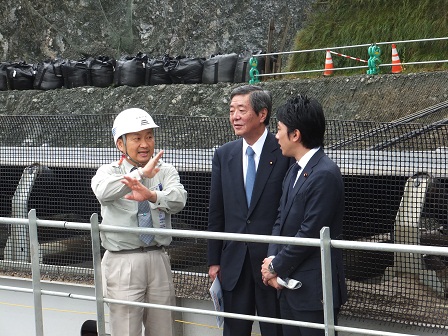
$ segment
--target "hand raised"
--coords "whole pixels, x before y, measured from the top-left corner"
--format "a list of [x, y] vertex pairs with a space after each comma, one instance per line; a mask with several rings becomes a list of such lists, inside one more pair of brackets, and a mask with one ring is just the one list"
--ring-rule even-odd
[[125, 185], [131, 189], [131, 194], [128, 194], [124, 196], [125, 198], [130, 200], [141, 201], [148, 200], [154, 203], [157, 196], [155, 192], [150, 190], [145, 186], [138, 180], [135, 178], [130, 177], [125, 175], [123, 180], [122, 181]]
[[152, 178], [158, 173], [160, 169], [156, 167], [158, 166], [157, 165], [164, 152], [162, 149], [161, 151], [148, 161], [148, 163], [143, 167], [142, 168], [142, 173], [144, 177], [148, 178]]

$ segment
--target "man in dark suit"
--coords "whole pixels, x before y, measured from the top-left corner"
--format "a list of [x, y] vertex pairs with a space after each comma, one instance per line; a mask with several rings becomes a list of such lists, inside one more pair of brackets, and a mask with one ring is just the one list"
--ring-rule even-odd
[[[284, 181], [278, 216], [272, 232], [276, 236], [304, 238], [319, 238], [322, 227], [329, 227], [331, 239], [341, 238], [344, 207], [344, 188], [343, 181], [339, 168], [322, 150], [325, 130], [325, 117], [321, 106], [316, 100], [301, 96], [289, 100], [277, 110], [278, 130], [276, 137], [285, 156], [294, 157], [297, 162], [292, 166]], [[320, 323], [324, 323], [322, 280], [320, 248], [316, 247], [281, 244], [269, 244], [268, 258], [264, 260], [261, 271], [264, 283], [278, 289], [281, 315], [283, 319]], [[347, 295], [341, 250], [332, 249], [332, 281], [333, 291], [333, 301], [336, 324], [339, 308], [346, 300]], [[325, 336], [325, 330], [283, 325], [283, 336]]]
[[[270, 235], [277, 215], [278, 206], [281, 195], [281, 184], [292, 161], [282, 155], [275, 137], [267, 128], [271, 116], [272, 102], [270, 93], [257, 86], [246, 85], [234, 89], [231, 94], [230, 113], [230, 121], [235, 133], [240, 139], [227, 143], [216, 150], [213, 158], [208, 230], [216, 232], [240, 233]], [[259, 269], [261, 263], [266, 256], [268, 244], [231, 241], [209, 240], [208, 247], [208, 256], [209, 274], [212, 280], [219, 276], [223, 292], [224, 310], [228, 312], [279, 318], [275, 288], [264, 286]], [[250, 336], [252, 328], [252, 321], [224, 318], [224, 336]], [[260, 323], [261, 333], [265, 336], [281, 336], [281, 324]], [[246, 155], [247, 150], [253, 152]], [[249, 154], [253, 155], [252, 162]], [[249, 186], [249, 191], [244, 189]], [[250, 190], [253, 183], [253, 191]]]

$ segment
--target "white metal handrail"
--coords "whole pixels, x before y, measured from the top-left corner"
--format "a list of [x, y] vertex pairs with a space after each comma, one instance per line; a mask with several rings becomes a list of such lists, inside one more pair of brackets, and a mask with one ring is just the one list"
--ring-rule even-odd
[[[320, 247], [319, 239], [313, 238], [306, 238], [282, 237], [263, 235], [211, 232], [205, 231], [172, 229], [144, 228], [128, 228], [99, 224], [100, 231], [117, 232], [146, 233], [167, 236], [211, 239], [240, 241], [270, 243], [283, 243], [295, 245], [311, 246]], [[398, 252], [406, 252], [422, 254], [431, 254], [448, 256], [448, 247], [417, 245], [395, 244], [389, 243], [364, 242], [345, 240], [331, 240], [331, 246], [336, 248], [345, 249], [373, 251]], [[83, 230], [91, 230], [91, 224], [87, 223], [37, 219], [36, 223], [38, 227], [46, 227], [61, 228]], [[21, 225], [29, 225], [29, 218], [23, 218], [0, 217], [0, 224]]]
[[[404, 252], [419, 254], [428, 254], [448, 256], [448, 247], [365, 242], [361, 242], [341, 240], [330, 240], [329, 235], [329, 228], [322, 228], [320, 239], [310, 238], [278, 237], [262, 235], [210, 232], [189, 230], [144, 228], [125, 228], [99, 224], [97, 214], [92, 215], [90, 224], [73, 222], [42, 220], [38, 220], [34, 209], [29, 212], [28, 218], [16, 218], [0, 217], [0, 224], [21, 225], [28, 225], [30, 230], [31, 264], [33, 275], [33, 288], [29, 289], [7, 286], [0, 286], [0, 289], [22, 292], [32, 292], [34, 296], [35, 319], [36, 325], [36, 336], [43, 336], [43, 323], [41, 299], [42, 295], [62, 296], [82, 300], [96, 301], [97, 305], [98, 331], [101, 336], [105, 336], [104, 303], [115, 303], [183, 312], [243, 319], [252, 321], [276, 323], [322, 329], [330, 336], [336, 331], [355, 332], [366, 335], [399, 336], [410, 336], [410, 334], [397, 333], [358, 328], [339, 326], [334, 326], [334, 318], [331, 300], [324, 300], [325, 323], [321, 324], [238, 314], [199, 309], [134, 302], [104, 298], [102, 292], [101, 269], [99, 231], [119, 232], [150, 233], [164, 236], [183, 237], [269, 243], [277, 243], [320, 247], [322, 252], [322, 266], [324, 298], [331, 298], [332, 286], [325, 286], [325, 279], [331, 278], [331, 267], [330, 248], [338, 248], [375, 251]], [[96, 297], [76, 295], [69, 293], [41, 290], [40, 285], [40, 273], [38, 256], [37, 249], [37, 226], [87, 230], [91, 230], [94, 261], [95, 289]]]

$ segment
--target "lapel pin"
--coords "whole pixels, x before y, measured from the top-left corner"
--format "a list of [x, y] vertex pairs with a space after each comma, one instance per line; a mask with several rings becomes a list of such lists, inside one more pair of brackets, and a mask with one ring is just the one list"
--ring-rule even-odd
[[305, 172], [303, 175], [306, 179], [308, 177], [308, 173]]
[[271, 165], [274, 163], [271, 161], [268, 163]]

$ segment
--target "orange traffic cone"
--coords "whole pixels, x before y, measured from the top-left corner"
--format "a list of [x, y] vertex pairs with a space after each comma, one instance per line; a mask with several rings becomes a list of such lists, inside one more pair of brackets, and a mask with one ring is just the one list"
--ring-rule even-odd
[[397, 50], [395, 44], [392, 44], [392, 72], [393, 74], [400, 73], [403, 71], [402, 67]]
[[331, 55], [330, 50], [327, 50], [326, 52], [325, 69], [324, 73], [322, 74], [325, 76], [329, 76], [333, 74], [333, 63]]

